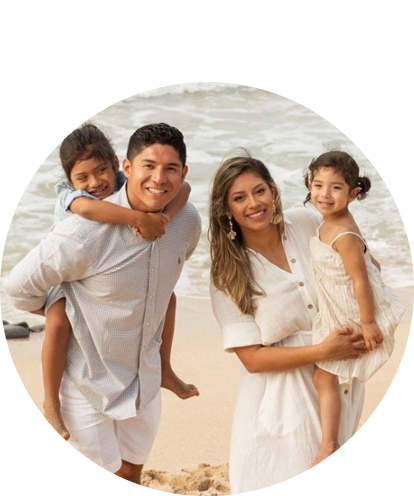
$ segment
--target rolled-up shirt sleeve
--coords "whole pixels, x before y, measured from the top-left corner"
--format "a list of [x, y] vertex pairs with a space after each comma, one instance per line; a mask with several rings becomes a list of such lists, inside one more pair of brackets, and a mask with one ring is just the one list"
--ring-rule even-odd
[[52, 232], [27, 254], [25, 258], [12, 269], [5, 281], [4, 289], [6, 294], [17, 309], [28, 311], [35, 311], [43, 308], [46, 300], [46, 293], [50, 288], [59, 284], [64, 281], [72, 281], [81, 279], [87, 275], [91, 264], [88, 250], [83, 241], [72, 234], [66, 234], [62, 222], [57, 230]]
[[218, 322], [222, 332], [223, 340], [223, 347], [225, 351], [230, 352], [234, 351], [234, 348], [262, 344], [262, 338], [260, 329], [252, 315], [245, 314], [241, 313], [237, 306], [231, 298], [223, 292], [218, 290], [211, 284], [210, 291], [212, 306], [215, 317]]
[[77, 198], [83, 197], [95, 200], [100, 200], [95, 196], [91, 195], [91, 194], [84, 190], [75, 190], [67, 181], [62, 181], [55, 186], [55, 191], [59, 202], [61, 206], [65, 212], [69, 212], [72, 202]]

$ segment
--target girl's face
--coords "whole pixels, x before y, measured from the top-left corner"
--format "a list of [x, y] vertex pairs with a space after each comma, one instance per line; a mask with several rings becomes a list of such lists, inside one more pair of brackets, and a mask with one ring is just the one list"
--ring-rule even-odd
[[315, 173], [310, 186], [311, 198], [312, 203], [319, 211], [323, 216], [336, 214], [341, 212], [347, 210], [348, 204], [355, 199], [359, 188], [355, 188], [351, 191], [349, 186], [346, 182], [342, 175], [330, 167], [320, 167]]
[[229, 212], [228, 213], [233, 217], [240, 227], [244, 235], [250, 232], [256, 232], [269, 227], [273, 213], [273, 193], [266, 181], [255, 173], [247, 172], [238, 177], [230, 187], [227, 200]]
[[113, 193], [116, 183], [116, 173], [112, 165], [108, 162], [104, 162], [96, 158], [92, 158], [87, 160], [78, 161], [72, 169], [70, 175], [71, 184], [75, 190], [84, 190], [102, 200], [109, 196]]

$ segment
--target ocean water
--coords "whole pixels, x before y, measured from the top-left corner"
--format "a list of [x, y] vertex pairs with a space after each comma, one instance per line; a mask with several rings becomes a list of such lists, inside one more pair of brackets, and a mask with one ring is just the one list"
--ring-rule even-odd
[[[310, 159], [329, 149], [340, 148], [351, 153], [372, 181], [372, 190], [364, 203], [354, 202], [351, 209], [375, 257], [381, 262], [384, 280], [395, 287], [413, 286], [411, 254], [403, 223], [387, 187], [367, 157], [337, 128], [305, 107], [275, 94], [249, 87], [215, 83], [195, 83], [171, 86], [136, 95], [111, 106], [89, 119], [105, 131], [114, 144], [120, 160], [124, 158], [130, 134], [139, 126], [153, 122], [166, 122], [177, 127], [183, 132], [187, 144], [189, 172], [187, 178], [192, 187], [191, 202], [195, 204], [202, 218], [203, 234], [199, 245], [191, 260], [187, 262], [177, 288], [177, 295], [207, 297], [209, 281], [209, 249], [207, 237], [208, 219], [208, 198], [213, 174], [225, 156], [235, 148], [244, 147], [267, 164], [281, 191], [284, 209], [301, 205], [307, 193], [301, 176]], [[52, 225], [55, 201], [54, 186], [63, 176], [59, 166], [58, 149], [54, 149], [39, 168], [21, 199], [10, 227], [3, 256], [0, 289], [3, 317], [11, 311], [2, 291], [2, 279], [20, 259], [45, 236]]]

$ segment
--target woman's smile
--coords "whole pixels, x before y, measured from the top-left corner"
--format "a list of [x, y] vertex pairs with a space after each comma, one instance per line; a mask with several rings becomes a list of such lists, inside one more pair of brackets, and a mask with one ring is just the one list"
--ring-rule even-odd
[[238, 224], [241, 230], [260, 230], [268, 227], [270, 223], [273, 212], [273, 194], [270, 188], [264, 180], [259, 176], [251, 172], [246, 172], [238, 177], [229, 189], [227, 204], [228, 202], [229, 213], [235, 220]]

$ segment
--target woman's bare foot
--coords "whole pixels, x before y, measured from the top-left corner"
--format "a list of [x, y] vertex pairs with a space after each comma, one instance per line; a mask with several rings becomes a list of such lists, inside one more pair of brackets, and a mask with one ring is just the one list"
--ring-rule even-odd
[[48, 403], [45, 402], [43, 408], [44, 412], [44, 416], [50, 424], [65, 440], [69, 440], [70, 434], [64, 423], [60, 410], [60, 404]]
[[316, 457], [312, 464], [304, 474], [303, 476], [307, 479], [314, 479], [322, 475], [332, 467], [332, 465], [342, 458], [344, 455], [343, 449], [338, 445], [340, 444], [336, 444], [332, 446], [323, 446], [322, 444]]
[[185, 383], [176, 375], [172, 369], [162, 370], [161, 388], [162, 387], [169, 390], [176, 394], [179, 398], [183, 399], [187, 399], [194, 396], [199, 396], [199, 391], [194, 385]]

